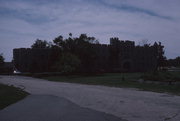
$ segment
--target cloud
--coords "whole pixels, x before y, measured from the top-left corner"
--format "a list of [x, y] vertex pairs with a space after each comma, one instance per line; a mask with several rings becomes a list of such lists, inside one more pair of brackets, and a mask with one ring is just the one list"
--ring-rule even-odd
[[[179, 47], [180, 43], [179, 39], [180, 25], [180, 17], [179, 13], [180, 9], [179, 7], [180, 3], [178, 0], [153, 0], [149, 1], [139, 0], [134, 1], [130, 0], [90, 0], [92, 1], [84, 0], [39, 0], [41, 1], [33, 0], [29, 0], [25, 1], [21, 0], [0, 0], [0, 39], [1, 37], [0, 44], [0, 52], [2, 51], [8, 61], [12, 58], [12, 49], [16, 47], [29, 47], [37, 38], [51, 41], [51, 40], [60, 35], [67, 36], [69, 32], [72, 32], [75, 37], [82, 33], [86, 33], [90, 36], [94, 36], [98, 38], [101, 43], [109, 43], [109, 38], [116, 36], [122, 39], [127, 39], [136, 41], [136, 43], [143, 39], [148, 39], [152, 43], [155, 41], [161, 41], [165, 44], [166, 48], [166, 54], [169, 58], [177, 56], [180, 54]], [[7, 48], [9, 49], [2, 49]]]
[[106, 3], [107, 4], [119, 6], [128, 6], [128, 8], [127, 9], [132, 7], [132, 11], [134, 8], [135, 12], [137, 8], [137, 13], [139, 10], [140, 14], [142, 11], [142, 13], [146, 13], [150, 15], [152, 14], [152, 15], [154, 14], [158, 16], [158, 15], [160, 16], [164, 16], [172, 18], [179, 18], [178, 12], [177, 12], [179, 9], [180, 1], [178, 0], [150, 0], [146, 1], [142, 0], [134, 0], [136, 1], [128, 0], [110, 0], [112, 1], [106, 0], [100, 0]]
[[147, 8], [145, 8], [141, 6], [136, 6], [136, 3], [135, 5], [131, 4], [128, 4], [128, 2], [122, 2], [124, 1], [116, 2], [118, 1], [112, 2], [112, 1], [110, 2], [105, 0], [105, 1], [102, 0], [99, 2], [105, 6], [119, 10], [125, 11], [129, 12], [146, 14], [150, 16], [158, 17], [163, 19], [172, 20], [173, 20], [173, 18], [169, 16], [161, 15], [153, 10], [151, 10]]

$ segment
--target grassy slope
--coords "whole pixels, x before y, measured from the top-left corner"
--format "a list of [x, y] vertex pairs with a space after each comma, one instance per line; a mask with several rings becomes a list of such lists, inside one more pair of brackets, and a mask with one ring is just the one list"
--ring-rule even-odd
[[9, 105], [14, 103], [22, 99], [28, 95], [28, 93], [23, 91], [24, 90], [22, 90], [18, 88], [12, 87], [14, 86], [9, 86], [2, 84], [0, 84], [0, 109], [2, 109], [8, 106]]
[[137, 80], [141, 78], [144, 74], [142, 73], [126, 73], [122, 74], [118, 73], [107, 73], [109, 74], [105, 74], [97, 76], [76, 76], [78, 75], [70, 76], [55, 76], [45, 77], [43, 78], [52, 81], [64, 82], [73, 83], [89, 84], [92, 85], [101, 85], [117, 87], [133, 88], [137, 88], [141, 90], [151, 91], [160, 92], [166, 92], [174, 94], [176, 94], [180, 95], [180, 85], [176, 85], [158, 84], [154, 84], [140, 83], [134, 80]]

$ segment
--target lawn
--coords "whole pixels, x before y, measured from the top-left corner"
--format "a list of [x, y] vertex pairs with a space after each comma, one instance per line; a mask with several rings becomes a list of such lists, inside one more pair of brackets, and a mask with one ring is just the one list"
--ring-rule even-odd
[[147, 77], [147, 73], [107, 73], [105, 74], [93, 76], [81, 76], [77, 75], [63, 76], [54, 76], [44, 77], [42, 78], [51, 81], [64, 82], [73, 83], [77, 83], [93, 85], [100, 85], [116, 87], [131, 88], [137, 88], [141, 90], [151, 91], [158, 92], [165, 92], [173, 94], [180, 95], [180, 85], [174, 85], [162, 84], [158, 84], [139, 82], [135, 80], [137, 80], [143, 78], [145, 74]]
[[178, 82], [179, 81], [180, 83], [180, 71], [162, 71], [158, 72], [152, 72], [143, 74], [142, 78], [146, 79], [144, 80], [160, 81], [162, 82], [163, 81], [174, 81]]
[[8, 106], [9, 105], [14, 103], [24, 98], [28, 95], [28, 93], [19, 88], [16, 88], [12, 86], [8, 86], [3, 84], [0, 84], [0, 110]]

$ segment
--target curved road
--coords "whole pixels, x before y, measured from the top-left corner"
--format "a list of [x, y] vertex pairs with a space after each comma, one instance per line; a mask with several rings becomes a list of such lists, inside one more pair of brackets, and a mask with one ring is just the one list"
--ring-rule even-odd
[[77, 84], [57, 82], [52, 82], [40, 79], [33, 78], [29, 77], [17, 76], [0, 76], [0, 83], [2, 83], [16, 86], [17, 87], [23, 88], [28, 92], [32, 94], [39, 95], [50, 95], [55, 96], [62, 97], [82, 107], [88, 108], [99, 111], [114, 115], [130, 121], [180, 121], [180, 96], [176, 96], [164, 93], [158, 93], [143, 91], [139, 91], [135, 89], [119, 88], [108, 87], [102, 86], [97, 86]]

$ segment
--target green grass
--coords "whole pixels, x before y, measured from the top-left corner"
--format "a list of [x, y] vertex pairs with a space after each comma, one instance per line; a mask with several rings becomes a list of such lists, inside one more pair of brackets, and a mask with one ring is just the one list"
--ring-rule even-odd
[[8, 106], [9, 105], [14, 103], [24, 98], [28, 95], [28, 93], [19, 88], [16, 88], [12, 86], [8, 86], [3, 84], [0, 84], [0, 109], [2, 109]]
[[95, 85], [103, 85], [116, 86], [116, 83], [123, 82], [126, 80], [131, 81], [138, 80], [136, 79], [140, 78], [141, 74], [139, 73], [123, 74], [112, 73], [108, 73], [106, 74], [94, 76], [81, 76], [77, 75], [61, 76], [56, 76], [42, 77], [45, 79], [52, 81], [66, 82], [73, 83], [92, 84]]
[[180, 81], [180, 71], [171, 71], [173, 72], [165, 71], [158, 71], [160, 72], [156, 72], [146, 73], [142, 75], [142, 78], [146, 80], [159, 81], [178, 81], [176, 82]]
[[137, 88], [141, 90], [151, 91], [158, 92], [165, 92], [180, 95], [180, 85], [176, 85], [160, 84], [155, 84], [149, 83], [151, 84], [146, 83], [142, 83], [135, 81], [143, 77], [144, 74], [142, 73], [109, 73], [105, 74], [96, 76], [80, 76], [76, 75], [66, 76], [54, 76], [44, 77], [42, 78], [51, 81], [64, 82], [73, 83], [77, 83], [95, 85], [100, 85], [116, 87], [131, 88]]

